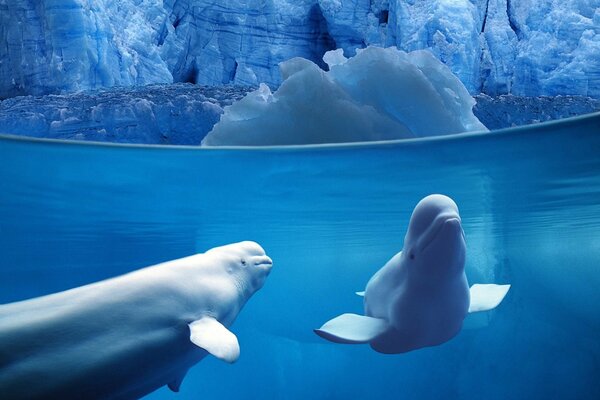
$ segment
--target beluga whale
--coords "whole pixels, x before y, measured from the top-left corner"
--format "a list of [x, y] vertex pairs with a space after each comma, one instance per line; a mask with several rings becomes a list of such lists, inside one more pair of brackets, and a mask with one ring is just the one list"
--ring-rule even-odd
[[0, 399], [136, 399], [166, 385], [174, 391], [178, 391], [186, 372], [208, 354], [230, 363], [238, 359], [240, 351], [237, 337], [228, 329], [249, 298], [262, 287], [272, 267], [272, 261], [258, 243], [247, 241], [214, 248], [206, 252], [148, 267], [117, 277], [54, 294], [0, 306]]
[[332, 319], [314, 332], [322, 337], [334, 343], [353, 344], [368, 343], [377, 352], [389, 354], [403, 353], [425, 347], [439, 345], [451, 339], [458, 334], [468, 313], [491, 310], [501, 303], [511, 285], [476, 284], [469, 288], [465, 272], [466, 243], [457, 205], [451, 198], [437, 193], [424, 198], [417, 204], [411, 216], [402, 251], [395, 255], [371, 277], [364, 292], [356, 292], [364, 298], [364, 315], [346, 313]]

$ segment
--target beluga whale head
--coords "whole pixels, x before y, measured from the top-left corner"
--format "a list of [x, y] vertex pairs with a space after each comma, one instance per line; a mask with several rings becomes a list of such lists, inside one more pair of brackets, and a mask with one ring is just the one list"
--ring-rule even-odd
[[439, 194], [433, 194], [422, 199], [415, 208], [412, 214], [404, 243], [404, 249], [402, 256], [410, 269], [419, 274], [424, 273], [428, 278], [439, 277], [444, 277], [450, 274], [462, 273], [464, 269], [466, 246], [458, 208], [455, 202], [449, 197]]
[[266, 255], [265, 251], [258, 243], [250, 241], [244, 241], [210, 249], [205, 254], [207, 257], [215, 259], [215, 265], [218, 265], [220, 270], [226, 272], [235, 281], [238, 288], [247, 291], [251, 294], [263, 287], [264, 283], [272, 268], [273, 263], [270, 257]]

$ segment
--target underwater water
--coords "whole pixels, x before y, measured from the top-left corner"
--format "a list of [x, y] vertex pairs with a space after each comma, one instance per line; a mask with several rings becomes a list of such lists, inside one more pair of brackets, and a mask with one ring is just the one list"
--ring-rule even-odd
[[[445, 398], [478, 399], [535, 398], [585, 399], [600, 398], [600, 171], [600, 114], [540, 125], [478, 134], [383, 143], [246, 149], [101, 145], [0, 136], [0, 304], [71, 288], [234, 241], [254, 240], [260, 243], [275, 262], [265, 286], [248, 302], [231, 328], [240, 340], [241, 358], [231, 366], [209, 356], [189, 371], [178, 394], [162, 388], [147, 399], [436, 399]], [[318, 338], [311, 330], [344, 311], [361, 313], [362, 301], [353, 292], [363, 289], [369, 277], [400, 249], [413, 205], [429, 193], [446, 193], [459, 204], [467, 243], [467, 275], [470, 283], [512, 283], [512, 288], [504, 302], [491, 313], [470, 317], [460, 335], [443, 345], [398, 355], [382, 355], [365, 346], [335, 345]]]

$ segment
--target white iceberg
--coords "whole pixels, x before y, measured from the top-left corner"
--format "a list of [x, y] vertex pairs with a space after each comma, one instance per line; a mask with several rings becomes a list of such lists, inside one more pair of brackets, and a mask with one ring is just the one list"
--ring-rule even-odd
[[326, 53], [324, 59], [331, 70], [324, 71], [311, 61], [296, 57], [279, 65], [284, 81], [274, 94], [265, 83], [241, 100], [226, 108], [220, 120], [203, 140], [203, 146], [243, 145], [287, 145], [386, 140], [453, 134], [462, 132], [486, 130], [485, 126], [473, 115], [472, 108], [475, 102], [459, 79], [448, 68], [427, 51], [417, 51], [406, 53], [395, 48], [370, 47], [358, 51], [355, 57], [346, 60], [340, 49]]

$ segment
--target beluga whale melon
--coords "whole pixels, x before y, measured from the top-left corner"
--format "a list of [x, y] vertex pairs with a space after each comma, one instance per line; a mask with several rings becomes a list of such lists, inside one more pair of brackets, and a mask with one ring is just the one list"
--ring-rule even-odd
[[369, 281], [364, 292], [357, 292], [364, 297], [364, 315], [346, 313], [334, 318], [315, 331], [319, 336], [336, 343], [353, 344], [368, 343], [376, 351], [389, 354], [402, 353], [429, 346], [434, 346], [444, 343], [458, 334], [468, 313], [492, 310], [502, 301], [511, 285], [476, 284], [469, 288], [465, 272], [465, 262], [466, 244], [457, 205], [447, 196], [435, 194], [426, 197], [419, 202], [413, 211], [405, 238], [403, 250], [391, 258]]
[[228, 328], [251, 296], [262, 287], [273, 263], [259, 244], [247, 241], [214, 248], [206, 252], [141, 269], [125, 275], [54, 294], [0, 306], [0, 399], [133, 399], [141, 397], [165, 385], [177, 392], [186, 372], [208, 354], [230, 363], [238, 360], [240, 349], [237, 338]]

